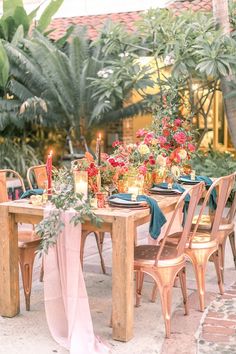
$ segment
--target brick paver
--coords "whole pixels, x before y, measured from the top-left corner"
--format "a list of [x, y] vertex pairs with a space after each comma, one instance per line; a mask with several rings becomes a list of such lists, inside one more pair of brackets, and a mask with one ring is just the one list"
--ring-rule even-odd
[[203, 317], [202, 323], [198, 332], [198, 337], [197, 354], [236, 354], [236, 283], [230, 287], [231, 288], [226, 289], [224, 295], [218, 297], [211, 303]]

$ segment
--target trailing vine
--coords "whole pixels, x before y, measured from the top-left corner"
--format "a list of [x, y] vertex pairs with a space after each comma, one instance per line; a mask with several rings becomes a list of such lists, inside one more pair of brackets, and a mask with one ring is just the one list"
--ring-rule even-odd
[[50, 201], [52, 207], [49, 213], [35, 228], [36, 233], [41, 239], [39, 250], [39, 254], [48, 253], [49, 248], [55, 245], [58, 237], [62, 230], [63, 230], [64, 224], [61, 219], [61, 213], [69, 209], [73, 209], [77, 212], [70, 220], [75, 226], [85, 221], [85, 219], [89, 219], [92, 223], [99, 227], [102, 221], [102, 220], [95, 215], [91, 208], [89, 201], [83, 201], [83, 194], [75, 194], [74, 189], [73, 177], [70, 171], [64, 168], [54, 172], [53, 185], [54, 193]]

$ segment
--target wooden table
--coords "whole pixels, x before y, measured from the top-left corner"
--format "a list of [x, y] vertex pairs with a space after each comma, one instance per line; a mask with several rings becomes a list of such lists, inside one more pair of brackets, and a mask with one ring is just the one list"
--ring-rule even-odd
[[[102, 218], [104, 222], [99, 230], [110, 232], [112, 236], [112, 320], [113, 330], [112, 335], [114, 340], [129, 341], [133, 336], [133, 310], [134, 306], [133, 281], [134, 277], [133, 266], [134, 238], [137, 226], [147, 223], [150, 219], [150, 213], [148, 208], [139, 210], [110, 208], [96, 210], [95, 213]], [[17, 232], [17, 223], [21, 223], [38, 224], [43, 217], [43, 207], [33, 206], [28, 203], [15, 202], [0, 203], [0, 316], [12, 317], [18, 314], [20, 310], [19, 291], [19, 278]], [[156, 198], [160, 207], [164, 213], [170, 212], [174, 207], [178, 198], [174, 196], [168, 197], [161, 196]], [[94, 226], [87, 222], [83, 225], [83, 230], [94, 230]]]

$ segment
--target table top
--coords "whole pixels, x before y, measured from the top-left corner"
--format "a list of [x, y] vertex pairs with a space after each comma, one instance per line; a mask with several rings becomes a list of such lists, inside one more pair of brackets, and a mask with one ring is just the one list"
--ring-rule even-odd
[[[140, 209], [128, 208], [124, 208], [112, 207], [107, 205], [105, 208], [95, 209], [93, 210], [96, 215], [104, 219], [112, 217], [112, 218], [117, 217], [132, 217], [132, 216], [136, 219], [146, 217], [150, 215], [150, 211], [148, 207], [138, 208]], [[14, 200], [16, 201], [11, 201], [0, 204], [7, 207], [10, 213], [21, 214], [26, 214], [38, 216], [43, 216], [44, 210], [46, 206], [36, 206], [29, 203], [29, 200]], [[178, 195], [169, 196], [153, 195], [150, 196], [156, 200], [157, 200], [159, 206], [163, 213], [167, 213], [173, 210], [175, 205], [179, 198]]]

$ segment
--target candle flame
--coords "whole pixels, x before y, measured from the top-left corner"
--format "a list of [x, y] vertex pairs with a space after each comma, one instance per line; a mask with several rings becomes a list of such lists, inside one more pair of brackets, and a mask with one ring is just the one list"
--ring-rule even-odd
[[98, 135], [98, 139], [101, 140], [102, 134], [100, 132]]
[[53, 154], [53, 150], [50, 150], [49, 155], [52, 156]]

